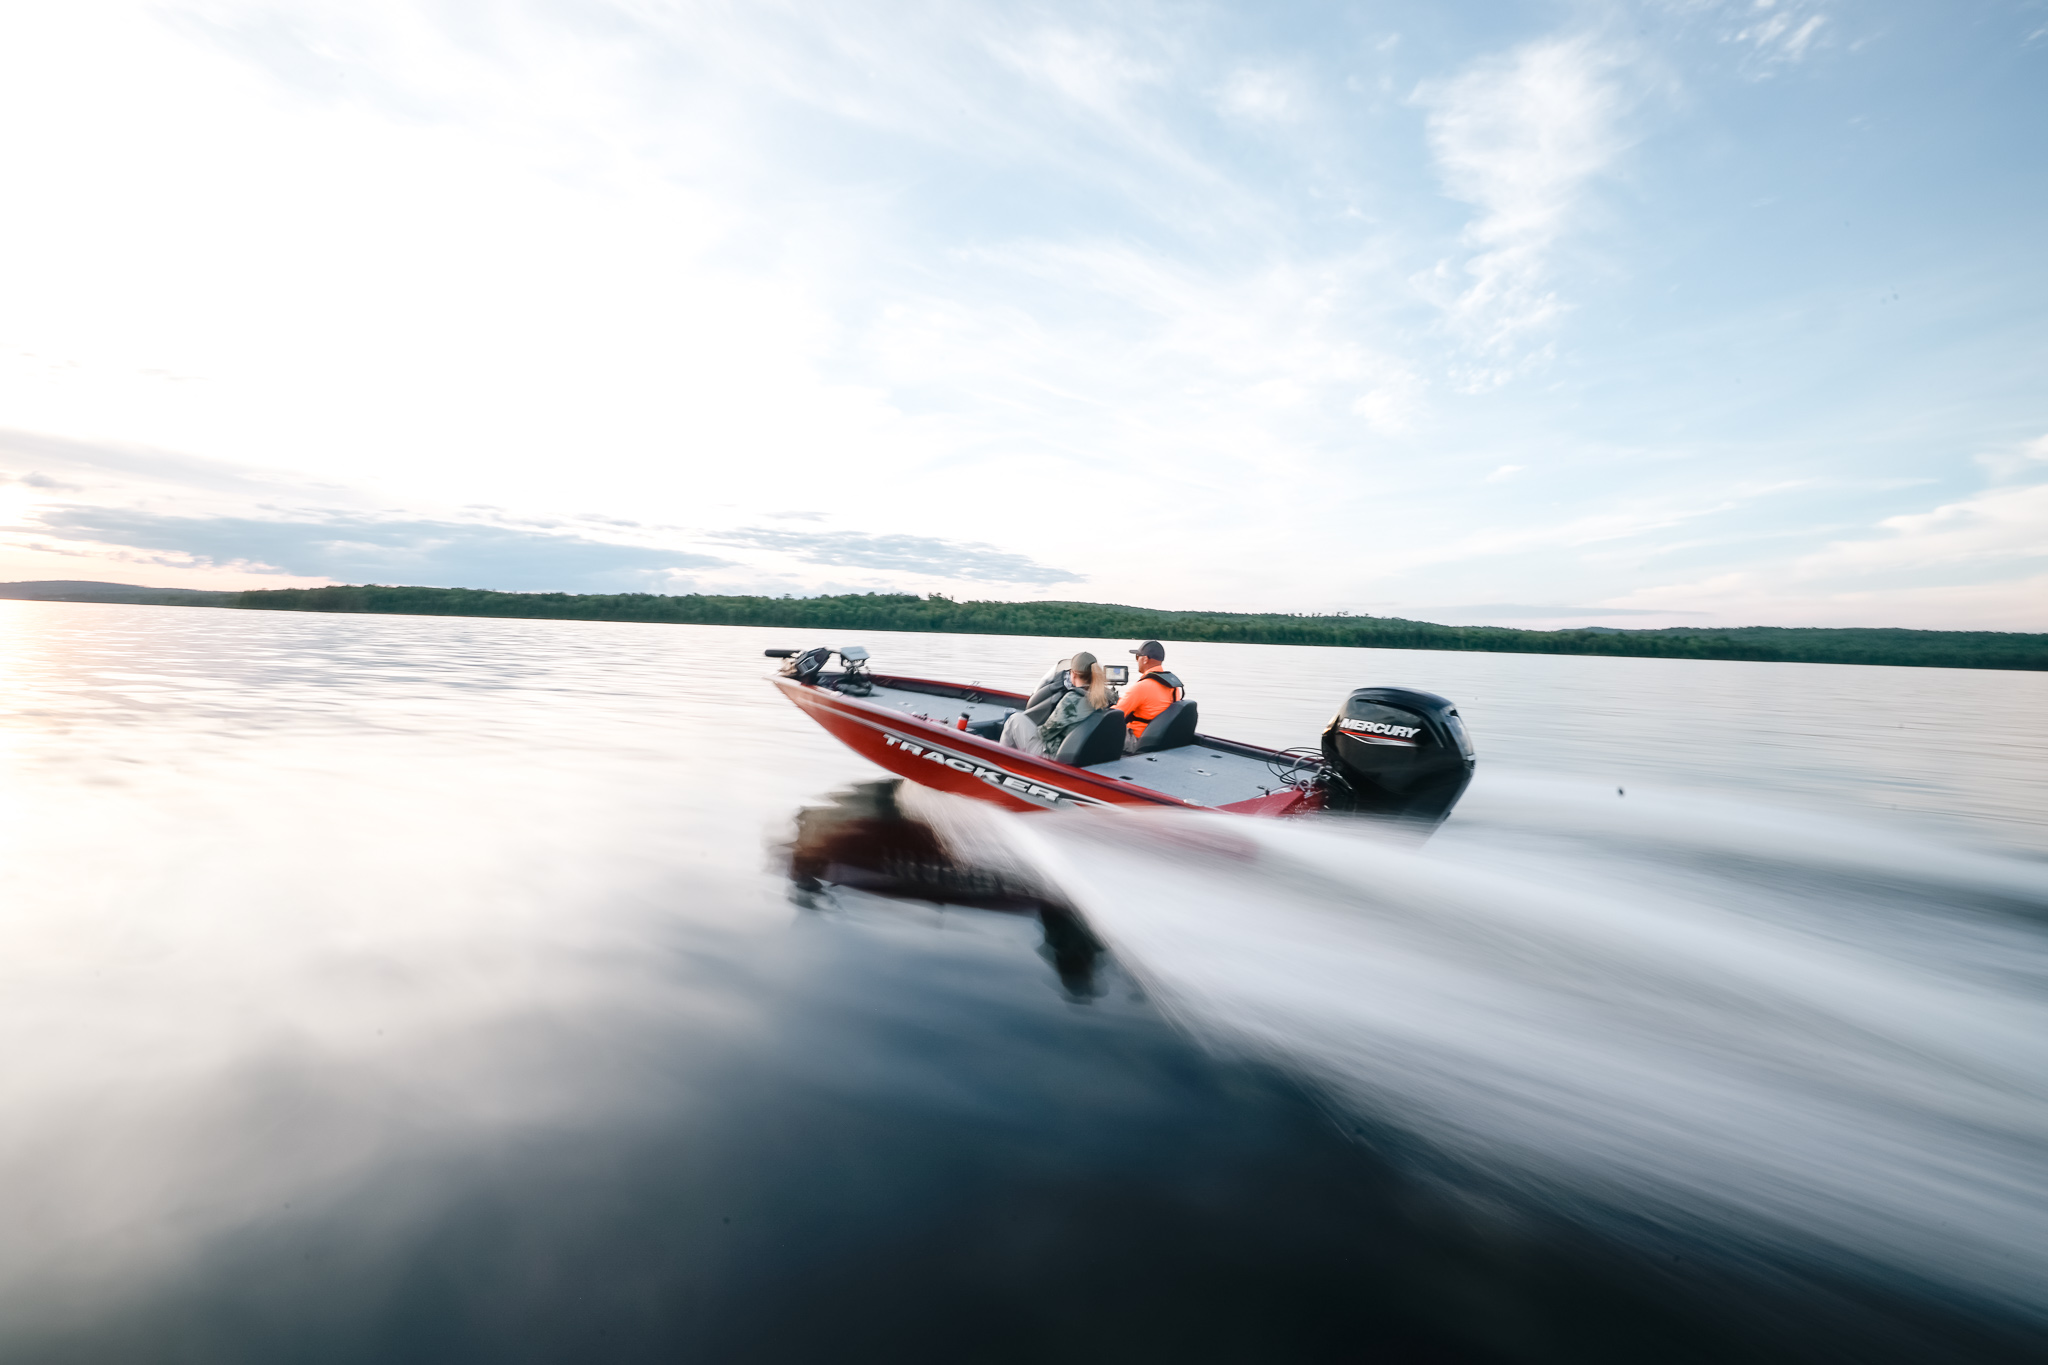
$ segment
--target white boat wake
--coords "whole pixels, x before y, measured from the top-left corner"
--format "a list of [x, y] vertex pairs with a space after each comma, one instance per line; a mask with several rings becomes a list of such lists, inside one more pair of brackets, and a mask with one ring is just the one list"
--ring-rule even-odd
[[2048, 868], [1848, 824], [1707, 800], [1605, 796], [1560, 786], [1497, 779], [1424, 849], [1345, 824], [1256, 821], [1204, 814], [1091, 812], [1071, 817], [1009, 817], [940, 797], [919, 804], [959, 855], [1025, 867], [1068, 898], [1167, 1012], [1211, 1045], [1273, 1059], [1311, 1079], [1360, 1122], [1416, 1140], [1425, 1160], [1552, 1211], [1749, 1263], [1794, 1263], [1896, 1281], [2042, 1324], [2048, 1316]]

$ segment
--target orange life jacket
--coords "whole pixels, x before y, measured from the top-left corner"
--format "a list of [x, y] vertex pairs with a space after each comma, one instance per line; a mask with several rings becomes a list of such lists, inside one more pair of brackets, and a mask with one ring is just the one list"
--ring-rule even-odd
[[1162, 669], [1145, 673], [1126, 692], [1118, 704], [1118, 709], [1124, 710], [1128, 718], [1128, 732], [1135, 736], [1142, 735], [1146, 725], [1184, 694], [1184, 686], [1176, 676]]

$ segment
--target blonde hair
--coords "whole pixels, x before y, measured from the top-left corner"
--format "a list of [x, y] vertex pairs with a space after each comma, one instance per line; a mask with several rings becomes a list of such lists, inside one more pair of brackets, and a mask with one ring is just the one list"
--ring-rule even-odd
[[1086, 679], [1085, 697], [1092, 710], [1101, 710], [1109, 705], [1106, 671], [1100, 663], [1091, 659], [1085, 670], [1070, 668], [1070, 672], [1081, 673]]

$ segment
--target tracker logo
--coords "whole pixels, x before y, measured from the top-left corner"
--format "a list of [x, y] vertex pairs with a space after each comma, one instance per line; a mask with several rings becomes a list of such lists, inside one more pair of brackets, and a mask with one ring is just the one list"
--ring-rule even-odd
[[1101, 804], [1094, 799], [1067, 793], [1006, 771], [884, 730], [885, 744], [910, 756], [937, 763], [1001, 788], [1013, 794], [1049, 807], [1064, 804]]
[[1420, 727], [1404, 726], [1354, 719], [1339, 720], [1339, 728], [1374, 743], [1388, 743], [1412, 746], [1421, 732]]

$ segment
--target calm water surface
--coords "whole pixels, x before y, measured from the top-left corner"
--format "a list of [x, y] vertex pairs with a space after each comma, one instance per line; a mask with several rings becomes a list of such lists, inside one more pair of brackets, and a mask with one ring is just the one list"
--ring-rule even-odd
[[[1112, 950], [1086, 991], [1060, 979], [1033, 918], [837, 891], [794, 894], [779, 854], [798, 812], [877, 775], [763, 684], [762, 647], [822, 642], [775, 630], [274, 614], [2, 602], [0, 617], [0, 1357], [10, 1360], [1139, 1360], [2034, 1359], [2048, 1342], [2048, 675], [1196, 645], [1171, 648], [1213, 732], [1276, 745], [1310, 742], [1350, 686], [1400, 682], [1457, 698], [1480, 746], [1480, 775], [1454, 821], [1420, 852], [1346, 829], [1016, 820], [932, 805], [955, 848], [1042, 880], [1081, 908]], [[882, 668], [1022, 686], [1080, 641], [866, 634]]]

